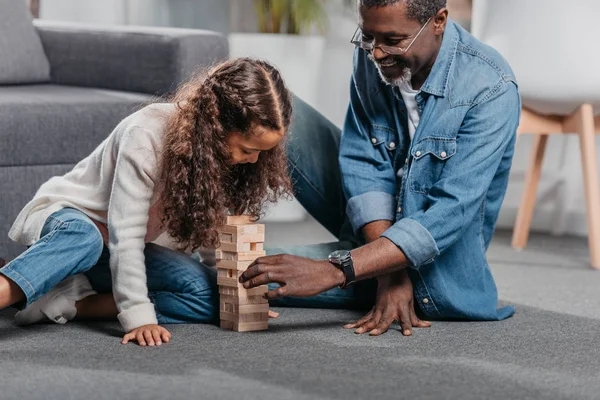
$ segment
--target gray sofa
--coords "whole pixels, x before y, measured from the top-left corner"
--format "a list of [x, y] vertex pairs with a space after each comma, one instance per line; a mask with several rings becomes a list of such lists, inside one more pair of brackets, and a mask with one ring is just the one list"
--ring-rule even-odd
[[[108, 135], [121, 119], [157, 97], [169, 93], [197, 69], [214, 63], [228, 56], [227, 38], [210, 31], [162, 28], [92, 26], [36, 20], [33, 24], [43, 50], [43, 54], [23, 53], [20, 60], [12, 60], [13, 81], [2, 83], [1, 75], [7, 60], [0, 60], [0, 254], [9, 260], [23, 251], [23, 247], [9, 240], [7, 233], [18, 212], [31, 198], [39, 186], [52, 176], [65, 173], [77, 162], [88, 154]], [[10, 29], [15, 20], [22, 17], [22, 1], [0, 0], [3, 15], [10, 14], [10, 8], [15, 7], [8, 23], [0, 22], [0, 54], [18, 57], [20, 42], [26, 36], [2, 31]], [[49, 66], [41, 66], [41, 72], [28, 83], [21, 73], [33, 62], [44, 64], [44, 53]], [[49, 68], [49, 76], [44, 76], [45, 68]], [[21, 28], [27, 28], [21, 20]], [[30, 40], [33, 33], [28, 31]]]

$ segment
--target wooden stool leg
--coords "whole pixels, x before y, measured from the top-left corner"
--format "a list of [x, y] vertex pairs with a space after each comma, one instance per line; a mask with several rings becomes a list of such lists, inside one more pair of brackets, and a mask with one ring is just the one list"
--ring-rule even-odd
[[532, 148], [530, 165], [526, 175], [525, 186], [523, 196], [517, 214], [514, 231], [513, 230], [512, 246], [516, 249], [522, 249], [526, 246], [528, 239], [530, 227], [533, 215], [537, 191], [542, 168], [542, 164], [548, 138], [548, 134], [536, 134]]
[[600, 269], [600, 181], [598, 173], [598, 165], [596, 151], [594, 118], [592, 105], [584, 104], [579, 109], [576, 117], [579, 121], [579, 130], [581, 154], [583, 171], [583, 179], [587, 210], [587, 218], [589, 235], [588, 239], [589, 243], [591, 262], [593, 268]]

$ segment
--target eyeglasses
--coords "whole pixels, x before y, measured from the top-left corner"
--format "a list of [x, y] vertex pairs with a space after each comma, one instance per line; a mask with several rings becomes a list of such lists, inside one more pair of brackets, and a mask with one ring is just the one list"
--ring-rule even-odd
[[429, 18], [412, 40], [408, 46], [404, 48], [399, 47], [395, 46], [385, 45], [375, 45], [374, 40], [366, 42], [362, 40], [363, 33], [359, 26], [351, 39], [351, 43], [360, 48], [369, 52], [371, 52], [378, 47], [382, 51], [390, 55], [399, 55], [407, 52], [422, 32], [428, 23], [432, 19]]

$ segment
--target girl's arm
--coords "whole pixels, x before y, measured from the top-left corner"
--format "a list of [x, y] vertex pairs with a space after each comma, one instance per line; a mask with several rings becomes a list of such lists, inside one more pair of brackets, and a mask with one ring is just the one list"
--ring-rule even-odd
[[117, 145], [115, 171], [108, 212], [110, 264], [115, 302], [119, 311], [118, 318], [125, 331], [129, 332], [137, 327], [157, 323], [154, 307], [148, 297], [144, 251], [145, 247], [145, 239], [149, 217], [150, 204], [154, 189], [157, 175], [157, 153], [160, 147], [154, 135], [145, 129], [136, 126], [127, 128]]

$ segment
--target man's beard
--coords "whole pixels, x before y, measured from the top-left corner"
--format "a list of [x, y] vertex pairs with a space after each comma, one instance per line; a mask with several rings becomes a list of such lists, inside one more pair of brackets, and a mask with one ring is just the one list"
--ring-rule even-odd
[[[369, 54], [368, 57], [374, 63], [383, 82], [391, 86], [399, 86], [404, 83], [410, 83], [411, 81], [412, 75], [411, 71], [408, 67], [404, 66], [402, 68], [402, 75], [399, 77], [391, 80], [383, 74], [382, 70], [378, 63], [372, 55], [373, 54]], [[395, 60], [396, 63], [401, 63], [397, 60]]]

